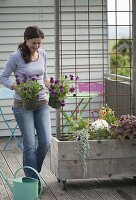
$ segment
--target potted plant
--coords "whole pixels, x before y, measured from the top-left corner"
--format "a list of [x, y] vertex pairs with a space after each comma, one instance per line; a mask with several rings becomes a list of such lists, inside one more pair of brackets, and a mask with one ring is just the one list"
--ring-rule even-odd
[[78, 75], [74, 80], [74, 76], [70, 74], [69, 77], [66, 75], [61, 76], [59, 79], [55, 79], [52, 77], [51, 76], [50, 81], [49, 98], [49, 105], [53, 108], [58, 109], [62, 106], [63, 108], [65, 105], [65, 100], [67, 97], [67, 95], [71, 93], [75, 95], [74, 93], [75, 89], [74, 85], [73, 87], [73, 82], [76, 80], [78, 80]]
[[120, 140], [131, 139], [135, 139], [136, 137], [136, 116], [130, 115], [121, 115], [119, 119], [115, 122], [117, 123], [111, 125], [110, 130], [115, 136], [116, 134], [116, 137], [122, 139]]
[[[124, 118], [120, 117], [118, 118], [114, 115], [114, 111], [106, 105], [106, 106], [101, 108], [99, 114], [99, 119], [92, 123], [90, 118], [86, 120], [80, 115], [77, 116], [80, 118], [75, 118], [69, 119], [69, 125], [71, 126], [71, 130], [68, 135], [67, 140], [65, 138], [65, 141], [59, 140], [56, 137], [52, 136], [51, 155], [51, 169], [56, 176], [58, 180], [62, 182], [63, 189], [66, 189], [66, 179], [79, 179], [92, 178], [109, 177], [114, 175], [121, 176], [127, 175], [128, 176], [135, 176], [136, 172], [136, 167], [135, 169], [136, 161], [136, 156], [135, 158], [136, 150], [136, 140], [134, 139], [136, 134], [135, 129], [136, 125], [135, 116], [130, 116]], [[123, 126], [127, 133], [127, 136], [125, 133], [124, 141], [120, 140], [120, 129], [122, 120], [124, 125]], [[126, 123], [129, 117], [129, 124]], [[125, 127], [129, 127], [126, 131]], [[134, 137], [127, 137], [132, 135]], [[131, 131], [129, 130], [131, 126]], [[131, 122], [132, 119], [133, 125]]]
[[26, 74], [22, 74], [22, 81], [19, 80], [18, 75], [16, 75], [17, 90], [19, 95], [22, 99], [23, 103], [23, 106], [25, 109], [32, 110], [36, 108], [36, 102], [37, 102], [39, 97], [38, 94], [42, 89], [43, 88], [37, 80], [38, 75], [27, 77]]

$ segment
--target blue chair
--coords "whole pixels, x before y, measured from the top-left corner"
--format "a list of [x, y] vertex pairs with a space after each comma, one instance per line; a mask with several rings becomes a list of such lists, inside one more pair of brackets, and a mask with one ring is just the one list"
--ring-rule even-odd
[[[15, 135], [15, 133], [19, 130], [18, 127], [18, 126], [15, 119], [13, 115], [9, 118], [7, 114], [4, 110], [9, 107], [9, 108], [13, 108], [12, 107], [11, 105], [7, 105], [1, 106], [1, 102], [0, 104], [0, 115], [2, 119], [9, 131], [10, 132], [10, 136], [6, 142], [4, 146], [3, 150], [5, 150], [9, 144], [12, 138], [13, 138], [18, 146], [19, 147], [22, 149], [21, 143], [17, 138]], [[13, 99], [13, 91], [7, 88], [0, 88], [0, 102], [4, 100], [6, 104], [9, 99]]]

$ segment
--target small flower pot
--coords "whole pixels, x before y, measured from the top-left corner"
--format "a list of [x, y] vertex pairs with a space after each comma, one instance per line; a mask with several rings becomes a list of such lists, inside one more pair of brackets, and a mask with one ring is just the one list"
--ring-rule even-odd
[[51, 96], [49, 97], [49, 101], [48, 105], [53, 108], [58, 109], [62, 106], [61, 105], [60, 101], [55, 98], [56, 97]]
[[37, 107], [38, 97], [35, 98], [31, 100], [23, 100], [23, 108], [27, 110], [31, 110], [29, 111], [37, 109]]

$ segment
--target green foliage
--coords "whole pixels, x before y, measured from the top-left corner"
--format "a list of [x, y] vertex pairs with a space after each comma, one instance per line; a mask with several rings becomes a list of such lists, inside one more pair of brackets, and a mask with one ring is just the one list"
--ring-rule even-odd
[[21, 100], [26, 100], [28, 101], [33, 99], [37, 97], [39, 92], [41, 91], [43, 87], [40, 84], [35, 78], [31, 77], [29, 78], [31, 79], [27, 79], [26, 75], [25, 74], [21, 75], [23, 76], [23, 81], [21, 82], [18, 78], [18, 76], [16, 76], [17, 88], [17, 89], [19, 96], [23, 99]]
[[111, 108], [110, 109], [106, 103], [105, 107], [101, 107], [99, 111], [100, 117], [100, 119], [102, 119], [106, 121], [109, 125], [112, 124], [114, 124], [116, 121], [116, 117], [113, 110]]
[[87, 129], [89, 126], [89, 120], [87, 121], [84, 119], [82, 117], [80, 113], [79, 114], [78, 112], [77, 117], [71, 117], [70, 116], [69, 121], [71, 125], [72, 126], [71, 131], [74, 132], [84, 129]]
[[111, 139], [112, 139], [112, 136], [110, 132], [109, 133], [109, 129], [108, 131], [107, 128], [100, 129], [100, 128], [96, 131], [91, 130], [89, 133], [89, 139], [92, 140], [96, 139], [96, 140]]
[[120, 39], [116, 42], [114, 44], [112, 48], [113, 51], [117, 51], [117, 49], [120, 49], [121, 54], [126, 54], [130, 53], [132, 46], [132, 40], [128, 38], [129, 39], [123, 38], [121, 39]]
[[126, 39], [124, 38], [117, 41], [117, 42], [115, 41], [112, 45], [111, 50], [110, 61], [110, 65], [111, 73], [124, 76], [128, 76], [129, 77], [131, 73], [131, 53], [132, 43], [131, 39]]

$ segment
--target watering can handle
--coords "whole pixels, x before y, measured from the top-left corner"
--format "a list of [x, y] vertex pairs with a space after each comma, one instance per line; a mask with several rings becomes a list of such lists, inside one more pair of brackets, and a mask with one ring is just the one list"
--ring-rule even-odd
[[40, 191], [38, 195], [39, 197], [42, 193], [43, 189], [42, 179], [41, 175], [37, 172], [38, 171], [33, 168], [29, 166], [25, 166], [20, 168], [15, 172], [14, 177], [15, 179], [18, 172], [19, 170], [20, 172], [20, 170], [25, 168], [26, 170], [26, 168], [29, 169], [30, 169], [35, 172], [39, 179], [40, 183]]

